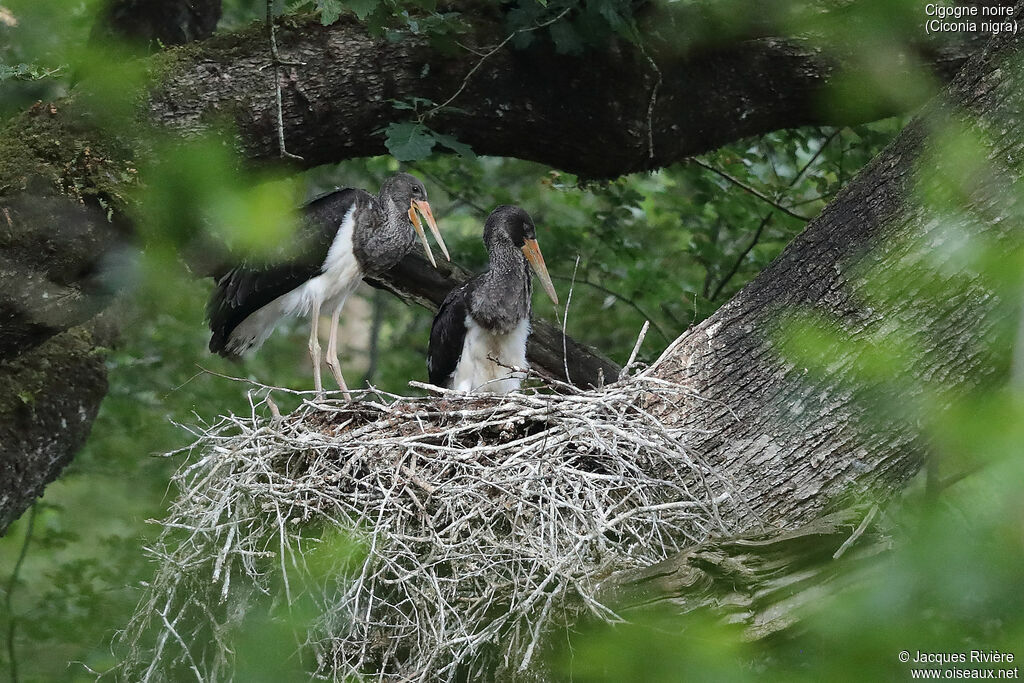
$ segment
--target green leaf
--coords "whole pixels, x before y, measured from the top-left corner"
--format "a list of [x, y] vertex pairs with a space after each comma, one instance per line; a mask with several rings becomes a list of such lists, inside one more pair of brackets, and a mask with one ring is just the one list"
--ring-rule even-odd
[[356, 15], [359, 20], [363, 21], [375, 11], [380, 4], [380, 0], [347, 0], [346, 4]]
[[405, 122], [403, 123], [391, 123], [385, 130], [386, 139], [385, 144], [390, 153], [399, 161], [415, 161], [428, 157], [436, 141], [427, 127], [422, 124]]
[[13, 79], [29, 81], [41, 80], [48, 77], [59, 75], [63, 72], [63, 67], [48, 70], [38, 65], [32, 64], [22, 63], [12, 66], [6, 64], [0, 63], [0, 82]]
[[551, 38], [554, 43], [556, 50], [559, 54], [579, 54], [583, 48], [583, 43], [576, 31], [568, 21], [561, 21], [552, 25], [549, 30]]
[[317, 0], [317, 5], [320, 12], [322, 25], [327, 26], [336, 22], [339, 17], [344, 6], [340, 0]]
[[436, 141], [442, 145], [454, 151], [460, 155], [469, 159], [475, 159], [476, 155], [470, 146], [457, 140], [453, 136], [431, 132]]

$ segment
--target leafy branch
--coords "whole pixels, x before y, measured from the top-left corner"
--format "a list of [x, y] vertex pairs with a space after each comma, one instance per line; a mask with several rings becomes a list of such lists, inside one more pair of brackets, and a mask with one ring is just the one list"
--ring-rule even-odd
[[392, 123], [384, 129], [386, 146], [391, 154], [400, 161], [416, 161], [427, 157], [437, 143], [465, 157], [476, 158], [471, 148], [450, 135], [439, 133], [428, 127], [426, 122], [438, 114], [452, 109], [451, 105], [465, 90], [473, 76], [483, 65], [490, 58], [519, 36], [550, 26], [561, 20], [573, 9], [575, 5], [569, 5], [549, 19], [533, 25], [513, 30], [501, 41], [489, 50], [481, 54], [479, 58], [464, 76], [460, 85], [444, 102], [437, 104], [423, 98], [415, 98], [408, 102], [395, 102], [396, 109], [412, 109], [418, 112], [418, 105], [429, 103], [430, 108], [417, 114], [414, 121]]

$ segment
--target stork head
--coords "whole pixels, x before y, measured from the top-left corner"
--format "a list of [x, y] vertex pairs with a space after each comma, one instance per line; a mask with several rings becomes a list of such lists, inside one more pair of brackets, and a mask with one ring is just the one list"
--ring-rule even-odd
[[536, 227], [530, 215], [519, 206], [503, 205], [493, 210], [487, 220], [484, 230], [484, 241], [489, 251], [499, 244], [508, 243], [521, 250], [530, 265], [540, 280], [545, 291], [554, 304], [558, 305], [558, 299], [536, 237]]
[[422, 226], [421, 219], [425, 220], [446, 258], [450, 261], [450, 256], [428, 203], [426, 189], [419, 179], [407, 173], [399, 173], [390, 177], [383, 183], [380, 194], [382, 199], [389, 198], [399, 207], [408, 211], [408, 215], [415, 231], [422, 243], [429, 260], [436, 268], [436, 263]]

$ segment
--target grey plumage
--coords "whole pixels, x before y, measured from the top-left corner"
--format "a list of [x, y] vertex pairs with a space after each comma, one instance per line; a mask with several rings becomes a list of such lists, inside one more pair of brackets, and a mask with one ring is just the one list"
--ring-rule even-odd
[[431, 262], [433, 257], [418, 217], [422, 214], [447, 258], [448, 253], [432, 215], [422, 183], [410, 174], [400, 173], [385, 180], [377, 197], [358, 189], [339, 190], [316, 199], [303, 208], [302, 228], [296, 238], [298, 253], [288, 259], [266, 264], [238, 266], [219, 276], [208, 306], [211, 335], [210, 350], [221, 354], [234, 356], [259, 347], [271, 333], [280, 319], [291, 314], [309, 314], [311, 319], [309, 350], [313, 360], [315, 385], [318, 392], [322, 390], [320, 375], [320, 348], [317, 336], [317, 328], [321, 307], [332, 312], [331, 332], [326, 361], [341, 389], [346, 390], [336, 355], [337, 328], [340, 311], [346, 300], [366, 275], [377, 275], [393, 267], [412, 249], [418, 235]]
[[500, 206], [493, 211], [486, 222], [483, 237], [489, 256], [489, 266], [486, 271], [450, 292], [439, 309], [432, 326], [427, 361], [429, 377], [433, 384], [465, 391], [479, 390], [502, 393], [518, 389], [523, 373], [512, 372], [511, 367], [526, 367], [526, 342], [530, 328], [532, 285], [531, 267], [535, 270], [551, 300], [558, 302], [537, 243], [534, 223], [528, 213], [516, 206]]
[[407, 210], [413, 199], [426, 199], [426, 192], [419, 180], [409, 174], [399, 173], [385, 180], [377, 197], [369, 197], [373, 204], [375, 221], [356, 224], [353, 234], [353, 250], [364, 275], [377, 275], [388, 270], [398, 263], [415, 246], [416, 236]]

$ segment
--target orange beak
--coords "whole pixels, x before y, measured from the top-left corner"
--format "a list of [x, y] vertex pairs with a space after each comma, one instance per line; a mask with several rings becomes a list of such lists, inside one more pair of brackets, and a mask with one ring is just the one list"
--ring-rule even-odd
[[446, 259], [450, 261], [450, 257], [447, 249], [435, 220], [428, 202], [421, 200], [412, 200], [409, 210], [409, 216], [414, 226], [415, 230], [423, 245], [429, 260], [434, 267], [436, 267], [436, 263], [424, 231], [418, 214], [422, 214], [437, 242], [445, 256]]
[[558, 305], [558, 299], [554, 287], [547, 270], [538, 242], [534, 239], [526, 239], [522, 250], [532, 268], [539, 278], [545, 291], [553, 303]]

